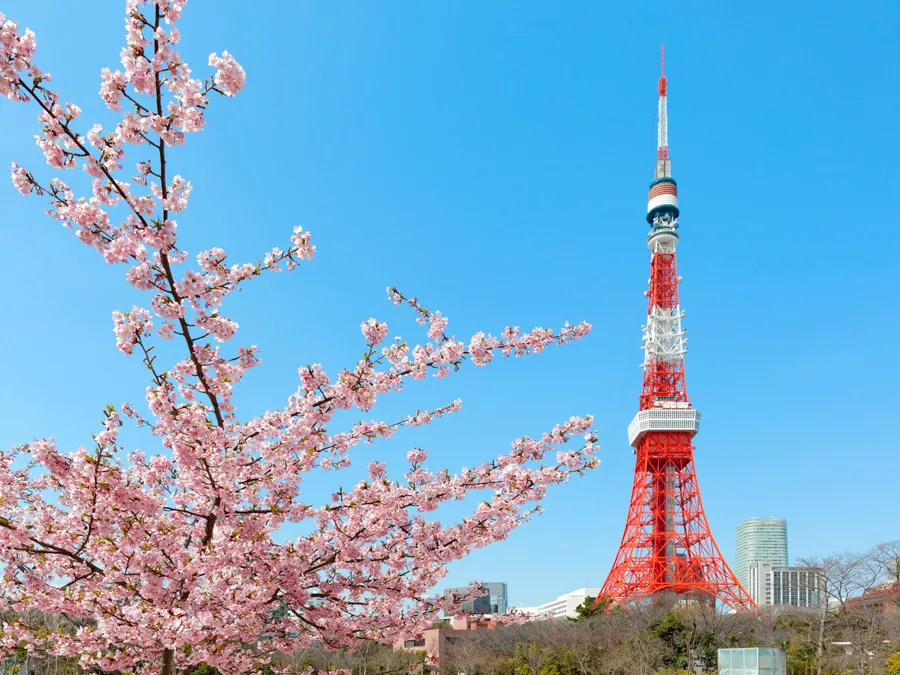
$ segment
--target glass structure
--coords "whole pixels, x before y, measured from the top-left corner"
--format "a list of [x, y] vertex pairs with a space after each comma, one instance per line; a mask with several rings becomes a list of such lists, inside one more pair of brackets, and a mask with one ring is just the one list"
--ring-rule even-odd
[[780, 648], [730, 648], [718, 650], [718, 671], [720, 675], [786, 675], [786, 653]]

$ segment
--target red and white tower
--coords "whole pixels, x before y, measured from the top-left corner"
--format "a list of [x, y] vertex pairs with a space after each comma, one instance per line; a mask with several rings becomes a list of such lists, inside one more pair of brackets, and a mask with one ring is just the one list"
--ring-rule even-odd
[[664, 69], [659, 80], [658, 148], [655, 179], [650, 185], [647, 220], [651, 227], [647, 242], [651, 253], [647, 324], [643, 328], [643, 383], [638, 412], [627, 429], [636, 457], [632, 495], [623, 537], [611, 570], [598, 597], [623, 606], [648, 603], [670, 605], [681, 599], [711, 604], [718, 600], [735, 609], [755, 609], [753, 602], [723, 558], [713, 538], [702, 505], [694, 463], [692, 439], [699, 429], [700, 413], [691, 406], [685, 383], [684, 357], [687, 352], [679, 303], [676, 251], [679, 212], [676, 182], [671, 176], [667, 137], [667, 85]]

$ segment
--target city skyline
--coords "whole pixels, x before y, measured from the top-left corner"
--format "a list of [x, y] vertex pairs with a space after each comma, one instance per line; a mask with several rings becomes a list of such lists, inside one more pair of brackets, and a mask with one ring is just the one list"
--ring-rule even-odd
[[[544, 513], [503, 541], [451, 566], [445, 586], [461, 586], [473, 579], [504, 578], [512, 605], [533, 605], [576, 588], [601, 585], [619, 543], [634, 461], [623, 430], [635, 412], [647, 251], [643, 242], [648, 152], [653, 153], [658, 43], [665, 40], [673, 89], [669, 106], [679, 125], [671, 140], [689, 235], [679, 250], [690, 340], [688, 388], [705, 415], [696, 461], [712, 531], [730, 563], [735, 524], [752, 513], [778, 513], [791, 521], [794, 556], [868, 546], [897, 537], [883, 510], [897, 467], [896, 440], [876, 421], [889, 418], [894, 363], [884, 363], [873, 341], [900, 328], [892, 306], [894, 256], [883, 243], [884, 192], [896, 191], [896, 175], [883, 139], [892, 137], [890, 113], [900, 103], [890, 67], [900, 56], [889, 29], [900, 17], [895, 4], [817, 12], [812, 4], [689, 8], [663, 16], [624, 6], [520, 7], [504, 2], [472, 11], [445, 5], [378, 11], [365, 5], [260, 7], [265, 40], [228, 13], [187, 13], [183, 51], [194, 63], [227, 46], [247, 69], [249, 97], [228, 102], [193, 143], [207, 160], [178, 158], [181, 172], [196, 184], [190, 216], [178, 222], [191, 255], [203, 244], [220, 244], [236, 259], [254, 259], [296, 223], [313, 232], [322, 255], [290, 279], [263, 280], [230, 306], [243, 342], [259, 344], [263, 364], [246, 379], [239, 403], [252, 412], [276, 407], [297, 387], [297, 366], [320, 361], [331, 374], [358, 358], [358, 324], [373, 315], [390, 323], [392, 333], [414, 334], [410, 317], [384, 300], [384, 287], [393, 283], [445, 313], [455, 334], [589, 320], [595, 329], [585, 341], [523, 361], [420, 386], [415, 394], [437, 406], [462, 397], [463, 411], [426, 429], [390, 439], [339, 480], [351, 486], [371, 459], [383, 459], [395, 477], [412, 445], [430, 448], [429, 467], [454, 469], [503, 452], [518, 435], [539, 433], [573, 414], [594, 413], [600, 437], [600, 469], [549, 494]], [[58, 235], [37, 202], [20, 198], [6, 181], [0, 192], [9, 231], [1, 282], [9, 290], [8, 311], [23, 326], [59, 325], [61, 331], [13, 329], [0, 338], [6, 419], [0, 438], [5, 447], [52, 435], [66, 451], [91, 441], [105, 404], [133, 400], [145, 383], [143, 368], [116, 352], [109, 314], [136, 301], [116, 267], [97, 265], [91, 250]], [[99, 68], [118, 66], [122, 28], [119, 14], [97, 12], [97, 40], [85, 41], [53, 16], [21, 0], [9, 0], [3, 11], [39, 33], [40, 57], [65, 95], [85, 92], [84, 117], [105, 120], [97, 94]], [[235, 135], [255, 115], [262, 92], [281, 90], [284, 77], [292, 78], [283, 103], [297, 124], [273, 143]], [[38, 167], [44, 163], [32, 140], [33, 111], [0, 106], [0, 125], [29, 130], [3, 144], [3, 161]], [[827, 291], [838, 320], [812, 319], [804, 304]], [[266, 320], [274, 307], [296, 307], [296, 332]], [[299, 43], [287, 76], [272, 44]], [[777, 9], [780, 20], [767, 28], [771, 49], [757, 44], [765, 15]], [[399, 397], [377, 412], [408, 414], [410, 398]], [[453, 255], [438, 266], [429, 249], [452, 246]], [[40, 251], [41, 270], [12, 251]], [[296, 196], [287, 202], [263, 199], [271, 189]], [[247, 170], [228, 161], [232, 150], [251, 160]], [[853, 499], [836, 499], [834, 486], [852, 486]], [[191, 233], [219, 223], [214, 241]], [[124, 376], [110, 385], [96, 375], [120, 371]], [[737, 198], [738, 188], [753, 187], [749, 203]], [[321, 329], [334, 325], [338, 338], [328, 340]], [[142, 439], [136, 444], [149, 453], [158, 447]], [[324, 497], [310, 484], [310, 500]], [[803, 482], [816, 469], [827, 475]]]

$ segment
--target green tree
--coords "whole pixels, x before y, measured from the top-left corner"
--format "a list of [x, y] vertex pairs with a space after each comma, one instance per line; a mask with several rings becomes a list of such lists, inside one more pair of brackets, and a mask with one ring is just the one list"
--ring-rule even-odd
[[576, 609], [577, 616], [568, 618], [569, 621], [580, 622], [595, 617], [613, 613], [618, 613], [624, 611], [617, 605], [613, 606], [610, 598], [606, 597], [602, 597], [598, 599], [588, 596], [583, 601]]
[[598, 603], [593, 597], [587, 596], [576, 608], [576, 617], [568, 617], [568, 621], [583, 621], [598, 615], [605, 613], [609, 605], [609, 600], [602, 597]]
[[664, 618], [653, 621], [648, 628], [651, 634], [660, 639], [667, 649], [663, 657], [664, 664], [667, 668], [678, 669], [683, 669], [687, 667], [688, 659], [685, 637], [687, 628], [678, 615], [671, 611], [666, 614]]
[[551, 650], [543, 647], [537, 643], [534, 642], [527, 646], [521, 643], [516, 646], [515, 659], [515, 671], [517, 675], [539, 675], [544, 667], [547, 665], [551, 657]]

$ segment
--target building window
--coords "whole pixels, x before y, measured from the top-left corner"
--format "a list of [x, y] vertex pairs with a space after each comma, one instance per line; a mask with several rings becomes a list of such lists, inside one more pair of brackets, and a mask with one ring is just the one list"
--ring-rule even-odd
[[408, 640], [404, 641], [404, 647], [406, 648], [425, 647], [425, 641], [423, 637], [422, 639]]

